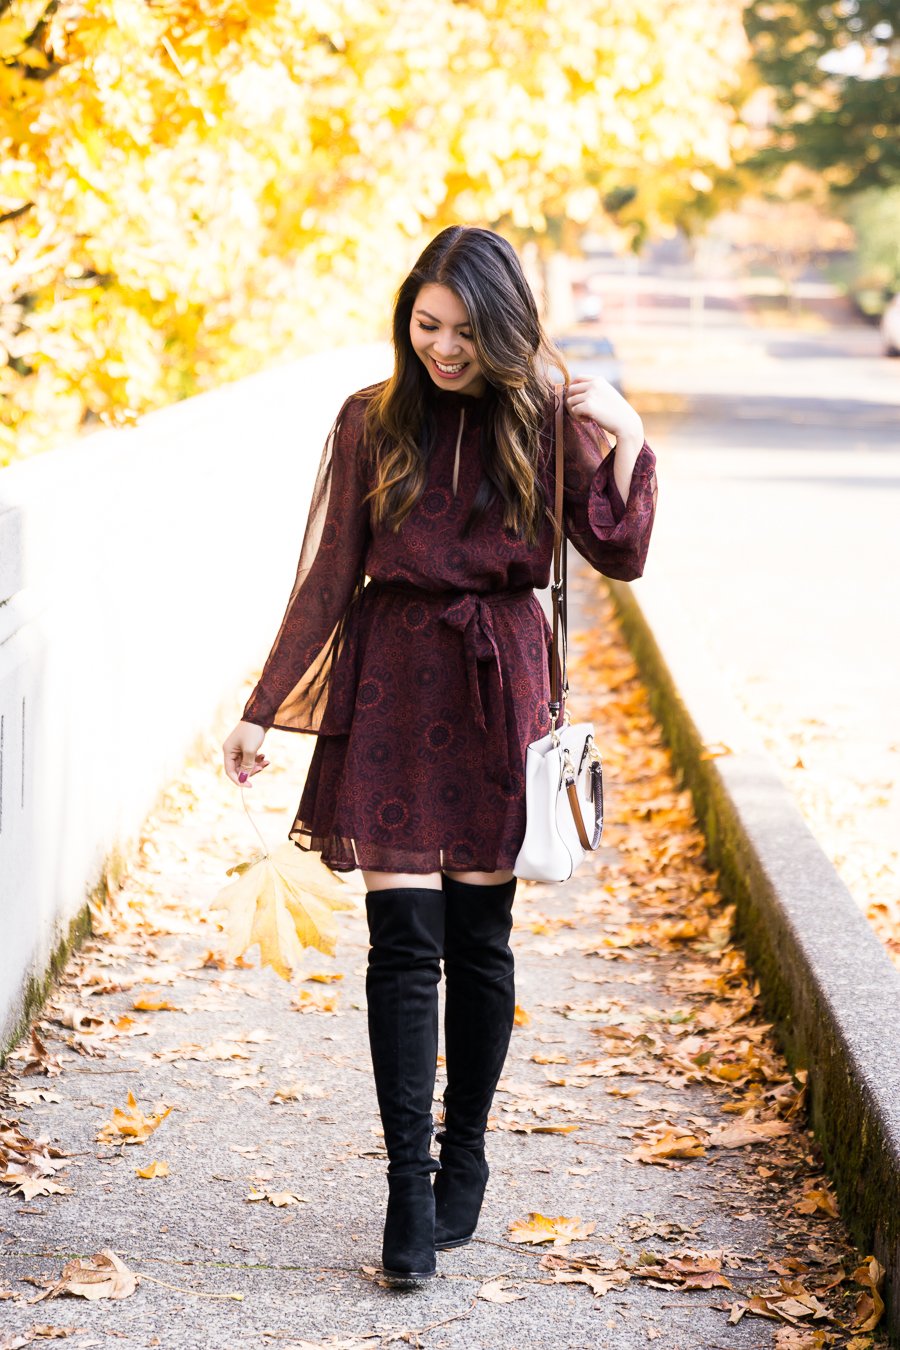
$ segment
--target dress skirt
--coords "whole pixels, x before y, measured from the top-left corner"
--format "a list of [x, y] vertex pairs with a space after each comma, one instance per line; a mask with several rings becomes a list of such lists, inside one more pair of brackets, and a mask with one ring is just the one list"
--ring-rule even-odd
[[[321, 852], [324, 863], [339, 872], [355, 868], [426, 875], [442, 869], [492, 871], [512, 868], [525, 830], [524, 765], [526, 746], [549, 731], [549, 626], [532, 588], [483, 595], [371, 582], [334, 670], [330, 705], [323, 722], [292, 833], [298, 844]], [[349, 734], [328, 734], [329, 725], [349, 724]]]

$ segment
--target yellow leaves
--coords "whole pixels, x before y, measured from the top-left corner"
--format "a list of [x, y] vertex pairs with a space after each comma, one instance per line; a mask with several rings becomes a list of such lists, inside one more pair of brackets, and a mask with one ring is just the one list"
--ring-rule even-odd
[[524, 1218], [509, 1225], [509, 1238], [510, 1242], [536, 1245], [551, 1241], [556, 1249], [564, 1247], [574, 1241], [584, 1240], [591, 1235], [596, 1225], [593, 1223], [583, 1224], [580, 1217], [570, 1218], [563, 1217], [549, 1218], [533, 1211]]
[[145, 1179], [154, 1179], [164, 1177], [168, 1175], [170, 1170], [168, 1164], [155, 1161], [145, 1168], [136, 1168], [136, 1176]]
[[312, 972], [303, 978], [307, 981], [326, 983], [333, 983], [342, 980], [344, 977], [342, 973], [330, 972]]
[[335, 1015], [339, 1015], [337, 1011], [339, 1000], [339, 994], [334, 994], [330, 996], [318, 991], [299, 990], [291, 1003], [292, 1009], [304, 1013], [317, 1013]]
[[112, 1121], [103, 1126], [97, 1136], [97, 1141], [106, 1143], [115, 1142], [117, 1138], [127, 1144], [144, 1144], [171, 1111], [171, 1107], [146, 1117], [139, 1109], [133, 1094], [129, 1092], [127, 1102], [127, 1110], [114, 1109]]
[[106, 1299], [120, 1300], [131, 1296], [135, 1291], [140, 1277], [131, 1272], [113, 1251], [105, 1249], [88, 1260], [76, 1260], [67, 1264], [56, 1281], [51, 1283], [48, 1289], [29, 1302], [36, 1302], [66, 1294], [81, 1297], [91, 1301]]
[[302, 851], [289, 842], [278, 847], [266, 858], [254, 864], [236, 881], [219, 892], [213, 907], [227, 910], [228, 956], [234, 958], [259, 942], [262, 966], [269, 965], [285, 980], [302, 963], [302, 948], [312, 946], [333, 956], [338, 933], [333, 911], [355, 908], [355, 901], [344, 898], [340, 888], [317, 855]]
[[514, 1025], [522, 1027], [528, 1027], [531, 1022], [531, 1015], [523, 1008], [516, 1003], [514, 1017]]
[[[739, 7], [710, 0], [675, 7], [662, 0], [637, 0], [627, 19], [607, 0], [574, 0], [562, 8], [530, 1], [513, 7], [336, 0], [321, 28], [334, 36], [324, 44], [312, 9], [283, 0], [251, 7], [199, 5], [175, 11], [102, 0], [80, 9], [66, 6], [39, 25], [22, 0], [14, 0], [0, 31], [6, 63], [0, 193], [5, 208], [34, 200], [35, 209], [7, 226], [10, 265], [0, 271], [1, 336], [15, 362], [0, 369], [0, 402], [10, 455], [28, 453], [76, 430], [85, 408], [111, 424], [303, 349], [377, 336], [411, 249], [449, 221], [512, 220], [516, 227], [545, 229], [547, 213], [587, 224], [609, 182], [628, 181], [640, 189], [622, 224], [625, 243], [639, 219], [669, 219], [696, 196], [687, 172], [727, 160], [731, 113], [719, 97], [736, 83]], [[32, 29], [27, 64], [47, 77], [35, 81], [16, 58]], [[604, 181], [586, 184], [585, 167]]]

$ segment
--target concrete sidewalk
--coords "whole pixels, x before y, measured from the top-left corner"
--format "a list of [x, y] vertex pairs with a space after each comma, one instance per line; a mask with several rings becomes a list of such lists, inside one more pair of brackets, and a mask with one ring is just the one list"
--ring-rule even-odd
[[[833, 1346], [848, 1345], [857, 1291], [845, 1302], [841, 1280], [856, 1268], [802, 1119], [803, 1093], [773, 1049], [702, 854], [685, 796], [677, 794], [627, 650], [604, 628], [585, 643], [575, 679], [582, 710], [594, 716], [606, 757], [609, 831], [599, 859], [565, 887], [522, 886], [515, 928], [520, 1016], [487, 1144], [493, 1174], [477, 1243], [439, 1258], [439, 1279], [411, 1292], [389, 1288], [378, 1277], [385, 1166], [368, 1055], [363, 977], [367, 945], [362, 912], [346, 914], [335, 962], [310, 953], [302, 981], [289, 986], [267, 971], [217, 960], [223, 938], [206, 912], [227, 867], [256, 848], [210, 739], [149, 820], [139, 860], [111, 908], [97, 918], [97, 936], [63, 974], [38, 1028], [63, 1072], [20, 1077], [24, 1059], [11, 1061], [4, 1114], [72, 1155], [55, 1194], [0, 1200], [5, 1239], [0, 1326], [8, 1336], [38, 1326], [68, 1328], [72, 1345], [234, 1350], [243, 1345], [489, 1347], [493, 1350], [628, 1350], [653, 1340], [664, 1350], [816, 1345], [812, 1329], [826, 1326]], [[29, 1306], [74, 1256], [86, 1257], [107, 1247], [143, 1278], [135, 1294], [116, 1302], [50, 1299]], [[302, 780], [306, 738], [274, 737], [273, 764], [252, 792], [260, 827], [272, 843], [283, 838]], [[132, 1147], [97, 1133], [132, 1091], [143, 1114], [171, 1109], [145, 1144]], [[553, 1248], [513, 1244], [510, 1225], [534, 1213], [591, 1226]], [[602, 609], [597, 581], [580, 577], [584, 624]], [[767, 1292], [768, 1305], [793, 1310], [764, 1320], [746, 1311], [750, 1297]], [[135, 1173], [157, 1159], [169, 1175], [143, 1180]]]
[[757, 727], [823, 848], [894, 954], [900, 952], [900, 630], [900, 363], [883, 358], [877, 331], [866, 327], [807, 332], [734, 323], [700, 334], [652, 324], [614, 334], [626, 363], [626, 385], [643, 410], [648, 437], [661, 458], [659, 512], [645, 585], [683, 615], [701, 652], [718, 668]]

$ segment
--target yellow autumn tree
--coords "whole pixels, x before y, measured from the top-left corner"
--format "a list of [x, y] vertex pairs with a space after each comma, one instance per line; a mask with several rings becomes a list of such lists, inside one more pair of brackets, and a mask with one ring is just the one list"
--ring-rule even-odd
[[637, 188], [631, 210], [649, 223], [675, 218], [710, 182], [703, 172], [728, 165], [732, 115], [725, 99], [745, 53], [740, 0], [478, 0], [0, 0], [0, 343], [9, 360], [0, 371], [0, 462], [45, 447], [100, 418], [111, 423], [325, 343], [364, 339], [381, 331], [396, 282], [427, 236], [451, 220], [542, 232], [550, 215], [588, 224], [611, 189]]

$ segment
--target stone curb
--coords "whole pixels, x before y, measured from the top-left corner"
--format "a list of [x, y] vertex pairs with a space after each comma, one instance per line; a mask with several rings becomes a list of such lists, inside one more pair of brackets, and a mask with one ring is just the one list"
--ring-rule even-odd
[[[842, 1214], [863, 1252], [873, 1252], [887, 1269], [884, 1296], [893, 1345], [900, 1335], [900, 1058], [895, 1049], [900, 1023], [900, 974], [812, 834], [747, 719], [726, 690], [699, 638], [663, 583], [644, 581], [634, 584], [606, 581], [655, 713], [691, 796], [726, 898], [737, 906], [737, 930], [761, 987], [764, 1006], [775, 1023], [791, 1066], [808, 1069], [811, 1122], [833, 1179]], [[726, 746], [730, 752], [703, 756]]]

